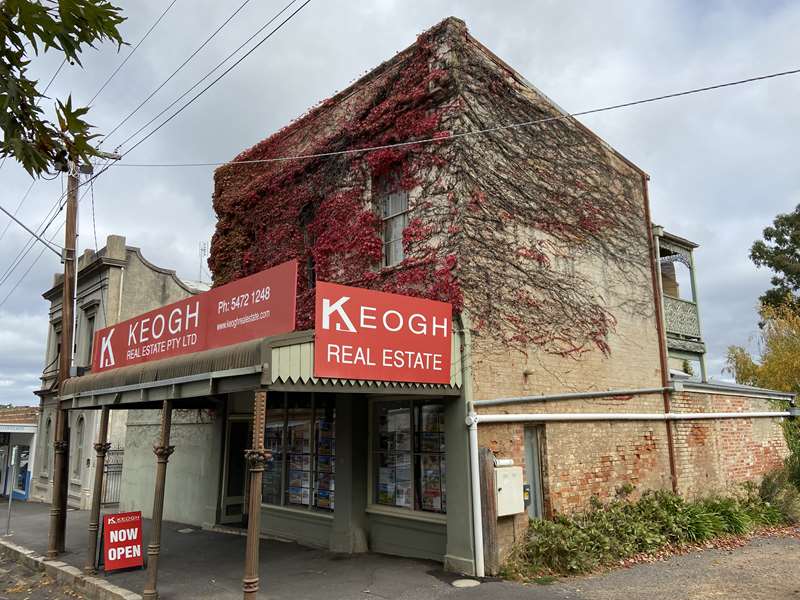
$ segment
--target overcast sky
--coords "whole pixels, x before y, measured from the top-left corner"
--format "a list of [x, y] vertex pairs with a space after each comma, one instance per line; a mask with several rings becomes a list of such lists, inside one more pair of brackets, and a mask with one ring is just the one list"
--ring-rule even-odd
[[[577, 111], [800, 66], [800, 2], [524, 2], [372, 0], [368, 2], [316, 0], [188, 109], [124, 159], [128, 163], [224, 161], [262, 139], [414, 41], [416, 35], [450, 14], [465, 19], [470, 32], [566, 110]], [[747, 257], [750, 246], [777, 213], [790, 211], [800, 200], [797, 144], [800, 139], [800, 75], [588, 117], [582, 121], [651, 175], [650, 199], [654, 220], [670, 231], [698, 242], [697, 275], [710, 373], [719, 377], [727, 345], [747, 343], [756, 331], [756, 299], [768, 285], [769, 273], [756, 270]], [[101, 247], [107, 234], [122, 234], [151, 261], [192, 280], [200, 277], [199, 243], [209, 241], [215, 222], [211, 206], [212, 168], [117, 168], [99, 178], [94, 189], [97, 234]], [[176, 68], [242, 1], [179, 0], [94, 103], [89, 121], [108, 132]], [[19, 280], [40, 253], [37, 247], [0, 289], [0, 303], [21, 282], [0, 308], [0, 403], [33, 404], [44, 360], [48, 304], [40, 297], [62, 265], [49, 251]], [[177, 97], [269, 19], [285, 2], [252, 1], [196, 58], [103, 146], [110, 150]], [[166, 1], [120, 1], [128, 19], [121, 30], [131, 46], [118, 53], [108, 44], [85, 54], [84, 67], [64, 68], [49, 93], [85, 104], [157, 18]], [[25, 222], [36, 226], [61, 194], [61, 182], [38, 182], [18, 214]], [[31, 180], [9, 159], [0, 172], [0, 204], [14, 210]], [[0, 242], [0, 272], [4, 272], [28, 237], [13, 224]], [[94, 247], [90, 200], [86, 195], [80, 214], [80, 248]], [[61, 63], [57, 55], [34, 59], [32, 72], [45, 83]]]

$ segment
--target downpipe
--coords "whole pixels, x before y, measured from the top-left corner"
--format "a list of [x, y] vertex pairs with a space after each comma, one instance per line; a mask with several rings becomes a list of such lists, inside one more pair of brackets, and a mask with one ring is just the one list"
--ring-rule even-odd
[[482, 525], [482, 503], [480, 485], [479, 452], [478, 437], [478, 416], [471, 407], [470, 412], [465, 421], [469, 429], [469, 443], [472, 502], [472, 510], [473, 532], [475, 552], [475, 569], [477, 577], [485, 577], [484, 552], [484, 545]]

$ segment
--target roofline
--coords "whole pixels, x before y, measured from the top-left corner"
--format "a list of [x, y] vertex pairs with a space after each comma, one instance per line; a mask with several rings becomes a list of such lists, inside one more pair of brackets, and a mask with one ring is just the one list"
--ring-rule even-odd
[[481, 42], [473, 36], [466, 30], [467, 40], [475, 45], [502, 68], [506, 70], [522, 85], [530, 89], [541, 96], [568, 120], [574, 123], [587, 133], [594, 138], [609, 151], [648, 180], [650, 179], [649, 174], [617, 150], [595, 132], [576, 118], [554, 101], [546, 94], [538, 88]]
[[[204, 292], [204, 290], [196, 289], [190, 286], [179, 277], [174, 269], [169, 269], [162, 267], [156, 265], [144, 257], [140, 248], [126, 245], [125, 247], [126, 253], [132, 253], [136, 255], [145, 266], [158, 273], [170, 276], [177, 285], [192, 295]], [[101, 266], [118, 267], [124, 267], [128, 265], [128, 260], [122, 260], [108, 257], [101, 253], [105, 251], [107, 247], [104, 247], [95, 253], [96, 258], [79, 270], [78, 275], [78, 282], [99, 270]], [[42, 294], [43, 298], [50, 301], [60, 298], [63, 288], [63, 275], [62, 282], [53, 286]]]
[[662, 233], [656, 233], [658, 236], [682, 246], [692, 249], [698, 248], [700, 245], [687, 239], [668, 232], [662, 227], [664, 226], [660, 226], [653, 224], [654, 229], [658, 228]]

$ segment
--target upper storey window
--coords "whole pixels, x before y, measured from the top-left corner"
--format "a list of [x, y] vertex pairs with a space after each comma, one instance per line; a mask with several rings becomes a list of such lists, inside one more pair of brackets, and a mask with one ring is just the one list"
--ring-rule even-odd
[[379, 205], [381, 209], [383, 249], [383, 266], [392, 266], [400, 263], [405, 258], [404, 253], [402, 235], [408, 223], [409, 204], [408, 199], [408, 192], [397, 188], [395, 178], [388, 178], [380, 187]]

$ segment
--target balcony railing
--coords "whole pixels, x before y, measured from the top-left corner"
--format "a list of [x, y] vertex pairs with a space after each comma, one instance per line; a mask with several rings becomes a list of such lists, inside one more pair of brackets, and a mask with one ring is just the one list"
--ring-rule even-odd
[[671, 333], [699, 339], [701, 338], [697, 305], [693, 302], [663, 295], [665, 323], [667, 333]]

